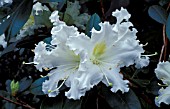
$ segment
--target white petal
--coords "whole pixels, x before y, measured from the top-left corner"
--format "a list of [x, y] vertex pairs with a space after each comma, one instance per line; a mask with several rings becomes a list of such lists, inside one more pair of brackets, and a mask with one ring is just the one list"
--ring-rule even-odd
[[0, 37], [0, 45], [2, 45], [4, 49], [5, 47], [6, 49], [7, 43], [5, 40], [5, 35], [3, 33]]
[[88, 42], [90, 42], [90, 38], [86, 36], [87, 35], [80, 33], [82, 34], [76, 35], [78, 36], [73, 36], [69, 37], [66, 43], [66, 45], [68, 45], [72, 51], [73, 49], [77, 55], [78, 54], [82, 51], [86, 51], [87, 52], [90, 48], [91, 50], [92, 44]]
[[161, 62], [158, 64], [156, 69], [155, 70], [156, 75], [158, 79], [162, 80], [164, 84], [166, 84], [170, 85], [170, 62], [166, 61], [168, 62]]
[[139, 69], [140, 68], [147, 66], [148, 66], [149, 62], [149, 57], [145, 56], [146, 57], [140, 57], [135, 60], [135, 67]]
[[58, 83], [59, 81], [64, 79], [68, 77], [68, 75], [70, 72], [69, 71], [65, 72], [64, 73], [64, 69], [54, 69], [56, 70], [52, 70], [48, 75], [49, 75], [49, 80], [47, 80], [44, 82], [43, 82], [42, 86], [42, 90], [46, 95], [47, 93], [49, 97], [56, 97], [54, 96], [58, 95], [59, 91], [60, 90], [56, 88], [58, 88]]
[[86, 91], [91, 90], [89, 89], [93, 88], [93, 86], [98, 84], [102, 79], [103, 78], [103, 74], [99, 72], [101, 71], [100, 70], [98, 66], [95, 66], [91, 64], [93, 63], [88, 63], [87, 65], [86, 63], [86, 68], [89, 68], [86, 71], [77, 73], [77, 76], [76, 74], [73, 81], [72, 79], [71, 87], [69, 91], [64, 94], [70, 99], [72, 98], [75, 99], [80, 99], [80, 97], [85, 95]]
[[111, 16], [115, 16], [117, 19], [117, 24], [119, 24], [125, 19], [127, 22], [130, 17], [131, 16], [126, 9], [122, 8], [121, 8], [120, 12], [119, 10], [117, 10], [111, 14], [113, 15]]
[[56, 26], [52, 28], [51, 32], [52, 36], [52, 41], [50, 42], [54, 45], [57, 45], [59, 43], [64, 43], [65, 44], [68, 37], [73, 36], [77, 36], [78, 32], [76, 27], [72, 26], [62, 25], [58, 26]]
[[115, 93], [115, 91], [116, 93], [119, 89], [122, 93], [130, 91], [129, 90], [128, 85], [129, 81], [127, 80], [123, 80], [123, 74], [122, 76], [119, 72], [119, 69], [115, 68], [110, 70], [106, 69], [103, 69], [103, 73], [104, 73], [106, 77], [104, 77], [102, 81], [105, 85], [106, 83], [106, 86], [110, 86], [109, 82], [110, 84], [111, 82], [112, 86], [111, 91]]
[[159, 108], [160, 106], [160, 105], [162, 102], [166, 104], [170, 104], [170, 86], [169, 86], [164, 89], [165, 88], [161, 88], [159, 91], [159, 96], [155, 98], [155, 103]]
[[103, 42], [104, 41], [107, 45], [108, 46], [112, 46], [114, 43], [118, 38], [118, 34], [113, 30], [113, 26], [108, 23], [110, 22], [106, 22], [98, 24], [101, 26], [101, 30], [99, 31], [98, 31], [93, 28], [92, 31], [91, 39], [91, 43], [95, 45], [95, 44], [99, 42]]
[[35, 67], [40, 71], [42, 71], [43, 68], [53, 68], [53, 65], [51, 63], [51, 59], [52, 61], [54, 57], [50, 56], [51, 52], [46, 50], [46, 44], [45, 43], [41, 41], [41, 43], [40, 41], [36, 47], [35, 46], [34, 54], [35, 52], [34, 61], [35, 65], [36, 63]]

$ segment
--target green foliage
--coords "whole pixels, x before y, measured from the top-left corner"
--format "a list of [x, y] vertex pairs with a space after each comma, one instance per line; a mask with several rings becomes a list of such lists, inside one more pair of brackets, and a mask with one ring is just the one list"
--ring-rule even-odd
[[91, 36], [91, 32], [92, 28], [94, 28], [99, 31], [100, 29], [99, 23], [101, 22], [99, 15], [95, 13], [95, 14], [92, 15], [87, 24], [85, 32], [90, 38]]
[[62, 2], [64, 0], [36, 0], [39, 2], [44, 3], [57, 2]]
[[162, 6], [170, 2], [170, 0], [160, 0], [159, 3], [161, 6]]
[[108, 88], [104, 87], [102, 93], [104, 96], [106, 101], [112, 109], [142, 109], [138, 98], [132, 90], [130, 88], [129, 92], [123, 94], [118, 92], [116, 93], [111, 92]]
[[169, 40], [170, 40], [170, 14], [169, 14], [166, 24], [166, 33]]
[[47, 81], [48, 77], [42, 77], [44, 78], [40, 78], [34, 81], [31, 85], [30, 89], [29, 89], [32, 94], [37, 95], [44, 95], [44, 93], [42, 91], [42, 84], [46, 79]]
[[13, 97], [14, 96], [16, 95], [18, 91], [20, 86], [18, 81], [16, 82], [13, 80], [10, 85], [11, 89], [11, 93]]
[[33, 4], [33, 0], [22, 0], [24, 1], [20, 2], [16, 8], [9, 16], [9, 19], [8, 17], [4, 19], [3, 18], [4, 22], [1, 22], [0, 27], [0, 34], [6, 33], [6, 40], [9, 41], [11, 37], [14, 37], [24, 25], [28, 19], [31, 13], [32, 8]]
[[152, 5], [154, 6], [149, 7], [148, 14], [149, 12], [149, 16], [158, 22], [164, 24], [166, 24], [167, 14], [166, 10], [160, 6], [156, 5]]

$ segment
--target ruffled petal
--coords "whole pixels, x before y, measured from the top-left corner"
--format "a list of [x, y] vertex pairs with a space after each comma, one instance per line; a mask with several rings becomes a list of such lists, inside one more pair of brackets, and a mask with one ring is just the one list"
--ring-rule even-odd
[[169, 86], [164, 89], [165, 88], [161, 88], [159, 91], [159, 96], [155, 98], [155, 103], [159, 108], [160, 106], [160, 105], [162, 102], [168, 105], [169, 103], [170, 105], [170, 86]]
[[121, 8], [120, 12], [119, 10], [117, 10], [114, 12], [112, 12], [112, 16], [115, 16], [117, 20], [117, 22], [115, 26], [115, 30], [118, 30], [119, 28], [120, 23], [124, 20], [128, 21], [131, 16], [126, 9], [122, 8]]
[[116, 93], [119, 89], [122, 93], [130, 91], [129, 90], [128, 83], [130, 82], [127, 80], [123, 80], [123, 75], [119, 73], [120, 69], [116, 68], [110, 70], [108, 69], [101, 69], [103, 70], [102, 73], [103, 71], [105, 78], [104, 76], [102, 81], [105, 85], [106, 83], [106, 86], [111, 86], [111, 88], [112, 86], [111, 91], [115, 93], [115, 91]]
[[52, 36], [52, 40], [51, 43], [52, 45], [56, 45], [60, 43], [61, 43], [65, 44], [68, 37], [73, 36], [78, 36], [76, 35], [80, 32], [78, 32], [76, 27], [72, 26], [63, 25], [61, 26], [56, 26], [52, 28], [51, 32]]
[[90, 38], [85, 35], [86, 34], [81, 33], [81, 34], [76, 35], [78, 36], [70, 36], [67, 40], [66, 45], [70, 47], [69, 48], [75, 52], [77, 54], [78, 54], [82, 51], [83, 51], [87, 52], [91, 49], [92, 45], [90, 42]]
[[149, 57], [145, 56], [141, 56], [135, 60], [135, 67], [139, 69], [143, 67], [144, 67], [148, 66], [149, 62]]
[[170, 85], [170, 62], [166, 61], [168, 62], [161, 62], [158, 64], [156, 69], [155, 70], [156, 75], [158, 79], [162, 80], [164, 84]]
[[110, 22], [106, 22], [98, 24], [100, 25], [101, 29], [102, 30], [98, 31], [93, 28], [92, 31], [91, 39], [91, 43], [95, 45], [96, 43], [100, 42], [104, 42], [108, 45], [105, 46], [112, 46], [114, 43], [118, 38], [118, 34], [113, 30], [113, 26], [108, 23]]
[[70, 99], [72, 98], [73, 99], [80, 99], [80, 97], [85, 95], [86, 91], [91, 90], [89, 89], [93, 88], [93, 86], [98, 84], [102, 79], [103, 78], [103, 74], [99, 72], [101, 71], [100, 70], [98, 66], [91, 65], [93, 64], [88, 62], [87, 61], [86, 66], [87, 70], [86, 71], [77, 73], [74, 77], [74, 80], [71, 81], [71, 87], [69, 91], [64, 94]]
[[[58, 86], [59, 88], [58, 83], [61, 79], [62, 80], [66, 79], [69, 75], [70, 71], [69, 70], [65, 71], [64, 70], [66, 69], [59, 69], [61, 68], [53, 70], [47, 75], [49, 78], [47, 81], [46, 79], [44, 83], [43, 81], [42, 87], [42, 91], [46, 94], [48, 94], [49, 97], [54, 97], [59, 94], [59, 90]], [[67, 68], [69, 68], [68, 66]]]
[[52, 63], [51, 64], [51, 60], [53, 60], [54, 56], [53, 58], [50, 54], [52, 53], [51, 52], [46, 50], [46, 44], [45, 43], [41, 41], [41, 42], [38, 43], [38, 45], [36, 45], [34, 52], [35, 53], [34, 60], [35, 65], [36, 63], [35, 67], [40, 71], [42, 71], [43, 68], [53, 68], [54, 67]]

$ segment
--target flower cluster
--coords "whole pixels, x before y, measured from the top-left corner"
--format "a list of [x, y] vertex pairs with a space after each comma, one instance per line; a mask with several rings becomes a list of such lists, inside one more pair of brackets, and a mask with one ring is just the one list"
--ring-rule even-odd
[[156, 69], [155, 70], [156, 75], [158, 79], [162, 80], [162, 81], [165, 85], [163, 86], [168, 86], [164, 89], [163, 87], [159, 90], [159, 96], [155, 98], [155, 104], [159, 107], [161, 106], [159, 105], [163, 102], [167, 104], [170, 104], [170, 69], [169, 65], [170, 67], [170, 62], [166, 61], [168, 62], [161, 62], [158, 64]]
[[[144, 53], [143, 46], [137, 39], [136, 41], [137, 35], [136, 37], [137, 29], [133, 28], [133, 24], [129, 21], [130, 15], [126, 9], [121, 8], [121, 11], [117, 10], [111, 14], [117, 18], [117, 23], [112, 25], [108, 22], [100, 23], [101, 30], [99, 32], [93, 28], [91, 38], [83, 33], [78, 32], [76, 27], [72, 26], [68, 26], [63, 22], [59, 20], [58, 11], [55, 11], [51, 14], [50, 19], [53, 24], [53, 27], [51, 31], [52, 37], [51, 45], [45, 44], [44, 42], [40, 42], [35, 49], [35, 54], [34, 61], [36, 68], [41, 71], [46, 68], [51, 69], [50, 73], [47, 76], [50, 78], [42, 84], [42, 89], [44, 93], [51, 97], [58, 95], [59, 91], [63, 84], [70, 88], [65, 94], [69, 99], [80, 99], [80, 97], [85, 95], [85, 93], [100, 82], [102, 82], [107, 86], [111, 86], [111, 91], [115, 93], [119, 90], [123, 93], [129, 91], [128, 80], [124, 80], [122, 74], [120, 74], [120, 68], [126, 66], [135, 64], [136, 68], [140, 68], [148, 65], [149, 61], [148, 57], [140, 55]], [[58, 81], [62, 81], [61, 85]]]
[[0, 7], [1, 7], [5, 4], [10, 4], [14, 1], [12, 0], [1, 0], [0, 3]]

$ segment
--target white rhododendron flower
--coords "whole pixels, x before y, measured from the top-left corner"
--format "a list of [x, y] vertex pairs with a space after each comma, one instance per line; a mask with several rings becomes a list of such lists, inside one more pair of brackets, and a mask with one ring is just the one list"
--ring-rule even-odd
[[[55, 68], [47, 75], [49, 78], [49, 80], [47, 80], [43, 83], [42, 88], [43, 92], [49, 96], [50, 97], [55, 97], [59, 92], [60, 87], [64, 84], [68, 87], [70, 87], [70, 91], [66, 92], [66, 96], [69, 98], [76, 99], [80, 99], [81, 96], [84, 96], [85, 93], [83, 88], [81, 86], [77, 87], [78, 86], [80, 81], [84, 81], [82, 79], [85, 73], [85, 69], [83, 64], [85, 63], [86, 59], [86, 54], [82, 52], [83, 53], [76, 54], [71, 50], [69, 48], [65, 43], [69, 36], [74, 36], [79, 34], [76, 27], [70, 26], [68, 26], [63, 22], [55, 19], [59, 18], [57, 12], [58, 14], [57, 10], [56, 12], [53, 12], [50, 18], [54, 25], [54, 26], [51, 32], [52, 34], [52, 39], [51, 43], [54, 45], [48, 45], [42, 42], [41, 42], [36, 46], [35, 50], [35, 54], [34, 61], [36, 68], [42, 71], [43, 68], [51, 68], [49, 69]], [[96, 79], [101, 77], [100, 76], [91, 74], [92, 76], [91, 80], [94, 80], [100, 82], [100, 79]], [[62, 84], [60, 85], [57, 83], [61, 80], [63, 80]], [[91, 83], [91, 87], [95, 84]], [[50, 49], [49, 51], [47, 50]]]
[[[54, 26], [51, 31], [52, 37], [51, 45], [48, 45], [42, 42], [41, 42], [36, 46], [35, 51], [34, 64], [35, 62], [37, 69], [41, 70], [47, 68], [52, 69], [48, 75], [49, 79], [44, 82], [42, 86], [42, 91], [50, 97], [58, 95], [60, 87], [64, 84], [71, 89], [64, 94], [69, 98], [76, 99], [80, 99], [80, 97], [85, 95], [86, 91], [90, 90], [94, 85], [97, 85], [101, 80], [107, 86], [111, 86], [111, 91], [116, 93], [119, 89], [123, 93], [129, 91], [128, 83], [129, 81], [123, 79], [123, 75], [119, 73], [121, 67], [132, 65], [132, 64], [136, 64], [136, 67], [140, 68], [148, 65], [148, 57], [141, 57], [141, 55], [144, 51], [138, 40], [136, 40], [136, 29], [133, 28], [132, 30], [128, 29], [132, 26], [132, 23], [128, 21], [130, 15], [123, 7], [120, 11], [116, 10], [113, 14], [117, 19], [117, 23], [112, 25], [108, 22], [100, 23], [101, 29], [102, 30], [98, 31], [92, 28], [92, 34], [91, 39], [83, 33], [80, 34], [75, 26], [68, 26], [63, 22], [59, 20], [58, 11], [53, 12], [50, 19]], [[63, 81], [59, 86], [58, 82], [63, 79]], [[126, 20], [126, 23], [121, 21]]]
[[5, 40], [5, 35], [3, 34], [1, 35], [0, 36], [0, 45], [4, 46], [2, 47], [5, 48], [6, 48], [7, 44], [7, 42]]
[[164, 88], [163, 87], [159, 90], [158, 94], [159, 92], [159, 96], [155, 98], [155, 101], [156, 105], [160, 107], [160, 105], [162, 102], [166, 104], [170, 104], [170, 62], [160, 62], [157, 66], [157, 68], [155, 70], [156, 75], [158, 79], [162, 80], [162, 82], [168, 87]]
[[[81, 52], [82, 50], [86, 52], [88, 54], [86, 66], [87, 68], [87, 73], [86, 75], [93, 73], [102, 75], [101, 81], [107, 85], [112, 87], [111, 90], [112, 92], [116, 92], [120, 89], [124, 94], [124, 92], [128, 92], [129, 88], [128, 87], [128, 82], [127, 80], [123, 80], [123, 76], [119, 73], [120, 69], [120, 67], [128, 66], [133, 64], [136, 63], [137, 67], [141, 67], [146, 66], [148, 65], [148, 58], [141, 58], [141, 53], [144, 53], [144, 51], [138, 40], [136, 40], [136, 29], [132, 28], [132, 30], [128, 29], [132, 26], [132, 23], [128, 21], [129, 17], [130, 19], [130, 14], [124, 9], [122, 7], [120, 11], [117, 10], [111, 14], [117, 18], [117, 23], [112, 25], [108, 22], [100, 23], [101, 29], [102, 30], [98, 31], [93, 28], [91, 38], [83, 34], [81, 34], [77, 36], [70, 36], [67, 42], [67, 45], [73, 50], [77, 53]], [[83, 87], [88, 89], [89, 86], [88, 86]], [[90, 69], [95, 68], [95, 71]], [[126, 20], [126, 22], [123, 22], [123, 20]]]
[[0, 7], [1, 7], [5, 4], [10, 4], [14, 1], [12, 0], [0, 0]]
[[44, 5], [43, 7], [42, 4], [39, 2], [37, 2], [37, 3], [33, 5], [33, 10], [35, 13], [35, 15], [37, 15], [41, 14], [44, 10], [49, 11], [48, 7]]

